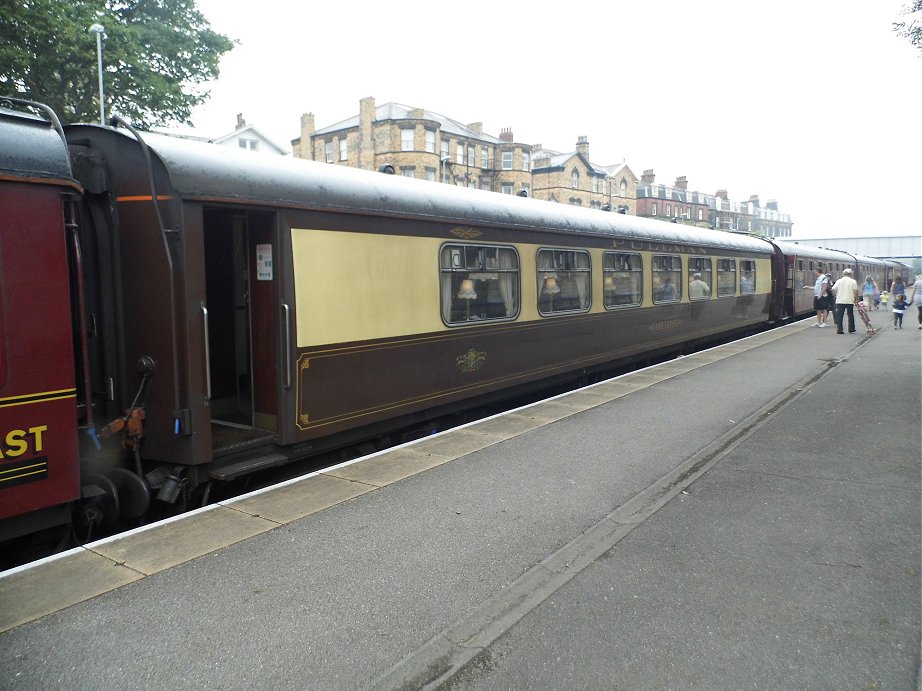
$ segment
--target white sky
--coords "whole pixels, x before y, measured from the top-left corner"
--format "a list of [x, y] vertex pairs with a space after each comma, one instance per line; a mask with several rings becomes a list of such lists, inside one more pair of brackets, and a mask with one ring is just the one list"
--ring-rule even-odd
[[672, 185], [677, 176], [686, 175], [691, 189], [711, 194], [725, 187], [734, 201], [777, 199], [781, 210], [793, 216], [795, 237], [920, 235], [922, 225], [916, 212], [920, 197], [922, 54], [891, 29], [909, 0], [775, 0], [768, 4], [718, 0], [685, 1], [575, 0], [557, 3], [404, 0], [400, 3], [275, 0], [245, 5], [218, 0], [196, 0], [214, 29], [241, 42], [221, 63], [221, 78], [211, 86], [211, 99], [192, 116], [201, 135], [215, 137], [232, 131], [238, 113], [282, 146], [299, 135], [301, 113], [313, 112], [319, 129], [355, 115], [363, 96], [423, 108], [465, 123], [482, 122], [487, 135], [511, 128], [517, 141], [565, 152], [574, 150], [578, 135], [588, 136], [591, 161], [605, 166], [625, 160], [637, 175], [652, 167], [659, 183]]

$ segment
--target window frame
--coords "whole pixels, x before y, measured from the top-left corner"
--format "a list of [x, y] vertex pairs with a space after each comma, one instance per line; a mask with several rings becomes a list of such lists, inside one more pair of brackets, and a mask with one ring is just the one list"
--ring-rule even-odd
[[[520, 315], [522, 307], [521, 273], [521, 259], [517, 249], [511, 245], [456, 242], [446, 242], [440, 246], [438, 254], [440, 297], [440, 315], [444, 324], [449, 327], [469, 326], [492, 323], [514, 321]], [[511, 315], [509, 303], [503, 304], [507, 314], [495, 317], [470, 315], [471, 302], [478, 297], [471, 298], [465, 306], [465, 318], [452, 320], [457, 295], [463, 288], [460, 281], [473, 280], [471, 288], [476, 294], [478, 281], [497, 281], [497, 287], [503, 300], [500, 275], [511, 275], [512, 279], [507, 286], [513, 293], [510, 299], [512, 304]], [[512, 267], [501, 267], [503, 256], [512, 259]], [[458, 278], [457, 285], [452, 276], [466, 274], [464, 278]], [[446, 297], [446, 281], [449, 293]], [[494, 254], [491, 263], [490, 251]], [[444, 265], [447, 258], [448, 266]]]
[[[738, 293], [738, 284], [737, 257], [722, 257], [717, 260], [717, 298], [730, 297], [736, 297]], [[725, 267], [732, 263], [733, 281], [721, 281], [722, 276], [730, 272]], [[732, 293], [727, 291], [727, 286], [732, 285], [733, 289]]]
[[400, 128], [400, 152], [415, 151], [415, 128]]
[[[713, 265], [711, 257], [689, 257], [687, 263], [687, 272], [686, 270], [687, 282], [690, 284], [694, 274], [698, 273], [702, 274], [702, 280], [708, 285], [708, 294], [700, 297], [693, 297], [689, 288], [688, 295], [689, 301], [695, 302], [708, 300], [714, 296], [714, 287], [713, 280], [714, 276], [713, 269]], [[706, 272], [707, 280], [703, 279]]]
[[[538, 314], [543, 317], [548, 317], [586, 313], [592, 308], [592, 258], [589, 250], [560, 247], [539, 247], [535, 255], [536, 283], [536, 302]], [[558, 282], [560, 278], [572, 280], [577, 291], [577, 299], [582, 300], [583, 304], [577, 308], [554, 309], [554, 296], [560, 294], [561, 288]], [[575, 259], [577, 255], [585, 257], [586, 266], [579, 266], [577, 262], [557, 262], [567, 256]], [[551, 264], [547, 267], [541, 268], [541, 258], [544, 253], [551, 253]], [[579, 284], [573, 274], [580, 276], [584, 275], [583, 284], [584, 295], [579, 296]], [[542, 307], [542, 294], [549, 295], [550, 311]], [[549, 286], [556, 288], [555, 292], [547, 292]], [[550, 279], [554, 282], [549, 284]]]
[[[683, 273], [683, 266], [682, 255], [674, 254], [653, 254], [651, 257], [651, 278], [655, 287], [658, 274], [675, 274], [675, 277], [671, 277], [676, 295], [675, 299], [665, 299], [656, 296], [656, 290], [654, 289], [652, 297], [653, 304], [675, 304], [681, 302], [683, 297], [683, 288], [681, 284], [681, 280]], [[662, 268], [668, 262], [668, 268]], [[670, 260], [667, 262], [659, 261], [656, 260]]]
[[[602, 260], [603, 302], [604, 309], [615, 310], [632, 308], [642, 306], [644, 294], [644, 267], [642, 254], [634, 252], [625, 252], [605, 251]], [[617, 294], [617, 278], [619, 273], [631, 276], [638, 274], [637, 278], [628, 279], [631, 287], [638, 286], [638, 291], [632, 290], [630, 295], [632, 302], [615, 302], [614, 299]], [[637, 268], [630, 261], [626, 264], [617, 260], [624, 257], [636, 259]], [[608, 266], [608, 258], [612, 258], [611, 267]]]
[[[751, 259], [741, 258], [739, 262], [740, 270], [740, 295], [751, 295], [756, 292], [757, 278], [757, 264], [755, 259]], [[751, 289], [747, 290], [743, 290], [743, 277], [747, 275], [751, 275]]]

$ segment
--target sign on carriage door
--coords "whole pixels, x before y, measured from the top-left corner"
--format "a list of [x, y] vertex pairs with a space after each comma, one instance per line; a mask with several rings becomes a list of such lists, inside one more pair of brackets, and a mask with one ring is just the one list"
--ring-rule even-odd
[[212, 209], [205, 212], [204, 223], [211, 399], [211, 414], [214, 422], [225, 425], [275, 430], [277, 423], [277, 279], [273, 264], [275, 247], [275, 214], [263, 212], [243, 212], [225, 209]]

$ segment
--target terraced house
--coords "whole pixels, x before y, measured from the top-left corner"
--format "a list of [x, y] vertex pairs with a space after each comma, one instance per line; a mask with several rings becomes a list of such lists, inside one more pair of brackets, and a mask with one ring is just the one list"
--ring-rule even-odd
[[377, 106], [374, 97], [360, 99], [358, 115], [317, 130], [314, 113], [302, 114], [299, 137], [291, 142], [295, 157], [402, 175], [411, 178], [545, 200], [611, 212], [658, 218], [697, 226], [782, 237], [791, 235], [791, 217], [779, 212], [774, 199], [762, 206], [755, 194], [744, 203], [730, 202], [724, 189], [710, 195], [688, 189], [686, 177], [680, 177], [672, 187], [656, 184], [652, 169], [638, 179], [625, 160], [615, 165], [600, 165], [590, 160], [588, 136], [579, 136], [573, 151], [560, 152], [516, 141], [511, 128], [504, 128], [497, 137], [485, 133], [481, 122], [467, 124], [425, 109], [390, 102]]
[[301, 138], [292, 141], [294, 156], [372, 170], [383, 170], [412, 178], [512, 194], [531, 194], [531, 145], [515, 142], [511, 130], [503, 130], [499, 137], [484, 134], [481, 123], [464, 124], [436, 113], [395, 103], [376, 105], [373, 97], [361, 99], [359, 115], [321, 129], [315, 129], [314, 114], [303, 115], [301, 121]]
[[293, 156], [372, 170], [382, 170], [414, 178], [601, 209], [631, 213], [637, 178], [624, 163], [607, 167], [589, 162], [587, 137], [580, 137], [575, 152], [563, 153], [516, 141], [511, 128], [503, 129], [498, 137], [484, 133], [482, 123], [464, 124], [435, 112], [394, 103], [376, 105], [373, 97], [360, 100], [359, 115], [321, 129], [316, 128], [314, 114], [304, 114], [301, 120], [301, 137], [292, 141]]

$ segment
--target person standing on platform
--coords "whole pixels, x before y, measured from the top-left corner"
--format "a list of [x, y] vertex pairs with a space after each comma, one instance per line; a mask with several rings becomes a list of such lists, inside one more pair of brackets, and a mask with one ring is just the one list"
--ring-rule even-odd
[[917, 306], [918, 314], [918, 328], [922, 330], [922, 275], [918, 275], [912, 287], [912, 292], [908, 302]]
[[899, 295], [905, 294], [905, 284], [902, 277], [898, 275], [895, 278], [890, 287], [890, 299], [893, 304], [896, 304]]
[[[819, 267], [814, 269], [815, 277], [815, 283], [813, 287], [813, 306], [816, 312], [817, 320], [816, 327], [826, 327], [825, 320], [827, 316], [826, 290], [828, 283], [828, 279]], [[810, 289], [807, 285], [803, 289]]]
[[876, 295], [879, 291], [876, 283], [870, 275], [866, 277], [866, 279], [862, 287], [863, 291], [863, 298], [866, 309], [870, 312], [875, 307]]
[[837, 328], [837, 334], [844, 334], [843, 323], [846, 312], [848, 316], [848, 333], [855, 333], [855, 326], [854, 307], [859, 298], [859, 292], [857, 282], [851, 276], [851, 269], [846, 268], [843, 272], [843, 276], [833, 285], [832, 290], [836, 297], [835, 312], [835, 320]]
[[893, 304], [893, 316], [894, 330], [902, 328], [902, 322], [904, 313], [908, 306], [906, 302], [905, 295], [899, 295]]

